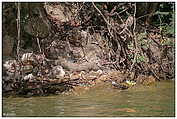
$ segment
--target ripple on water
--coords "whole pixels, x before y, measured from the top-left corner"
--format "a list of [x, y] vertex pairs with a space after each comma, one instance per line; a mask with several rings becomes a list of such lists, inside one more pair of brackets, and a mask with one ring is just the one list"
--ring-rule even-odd
[[20, 97], [14, 98], [3, 98], [3, 112], [4, 116], [174, 116], [175, 112], [175, 108], [174, 81], [164, 81], [152, 86], [147, 87], [141, 86], [132, 88], [125, 91], [117, 91], [119, 90], [109, 88], [109, 87], [90, 90], [85, 93], [78, 95], [61, 95], [44, 97], [18, 98]]

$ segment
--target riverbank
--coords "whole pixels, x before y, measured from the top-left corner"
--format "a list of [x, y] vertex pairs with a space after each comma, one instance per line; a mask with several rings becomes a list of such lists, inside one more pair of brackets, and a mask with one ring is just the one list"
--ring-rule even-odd
[[[175, 53], [175, 41], [173, 29], [174, 20], [174, 3], [151, 3], [147, 4], [129, 3], [114, 3], [116, 4], [108, 3], [52, 3], [45, 2], [41, 3], [11, 3], [3, 3], [3, 58], [2, 87], [3, 95], [6, 94], [19, 95], [28, 97], [35, 96], [44, 96], [52, 94], [59, 94], [67, 92], [76, 92], [85, 89], [90, 89], [95, 86], [102, 84], [107, 84], [118, 90], [126, 90], [137, 85], [150, 85], [157, 81], [164, 80], [170, 80], [175, 78], [175, 63], [174, 59]], [[145, 13], [138, 13], [142, 5], [148, 6], [155, 5], [158, 9], [154, 11], [154, 22], [150, 22], [151, 15], [149, 16], [147, 21]], [[160, 15], [161, 11], [168, 10], [169, 17], [167, 16], [166, 21], [155, 15], [156, 11]], [[160, 6], [168, 6], [168, 9], [162, 8]], [[121, 10], [124, 13], [118, 14], [117, 12]], [[143, 16], [144, 18], [140, 19], [138, 18]], [[16, 12], [12, 12], [15, 8]], [[162, 26], [162, 21], [164, 22]]]
[[[50, 65], [34, 65], [35, 59], [34, 61], [34, 56], [37, 57], [34, 54], [32, 59], [32, 54], [27, 53], [22, 56], [21, 63], [16, 60], [8, 60], [3, 64], [6, 69], [4, 73], [3, 80], [3, 96], [12, 95], [19, 95], [27, 97], [34, 96], [44, 96], [52, 94], [57, 94], [70, 92], [75, 93], [77, 93], [83, 90], [88, 90], [92, 88], [104, 85], [108, 85], [115, 89], [120, 90], [126, 90], [137, 85], [145, 85], [145, 86], [154, 84], [158, 80], [154, 78], [151, 74], [150, 76], [144, 75], [134, 76], [137, 75], [133, 72], [122, 71], [112, 70], [107, 71], [105, 70], [100, 70], [100, 69], [96, 71], [93, 70], [89, 71], [67, 71], [60, 66], [50, 67], [48, 66]], [[48, 64], [46, 60], [42, 60], [43, 64]], [[25, 60], [24, 56], [28, 56]]]

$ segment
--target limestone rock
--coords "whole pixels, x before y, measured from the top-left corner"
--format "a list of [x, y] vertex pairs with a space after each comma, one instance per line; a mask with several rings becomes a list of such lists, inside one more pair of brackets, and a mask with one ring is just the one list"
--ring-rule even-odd
[[33, 17], [35, 18], [31, 18], [31, 21], [30, 19], [24, 27], [25, 32], [26, 32], [31, 35], [35, 37], [45, 38], [46, 37], [49, 35], [49, 28], [46, 22], [44, 22], [42, 18], [38, 17]]
[[52, 77], [59, 79], [65, 78], [64, 77], [65, 73], [62, 67], [63, 66], [56, 66], [52, 68], [52, 72], [51, 73]]
[[10, 37], [9, 35], [5, 35], [3, 38], [3, 56], [10, 56], [12, 54], [13, 50], [14, 42], [14, 38]]
[[47, 14], [54, 19], [59, 22], [66, 22], [70, 20], [72, 15], [71, 9], [70, 11], [68, 7], [64, 7], [66, 6], [62, 3], [61, 4], [53, 5], [45, 4], [44, 8], [45, 8]]

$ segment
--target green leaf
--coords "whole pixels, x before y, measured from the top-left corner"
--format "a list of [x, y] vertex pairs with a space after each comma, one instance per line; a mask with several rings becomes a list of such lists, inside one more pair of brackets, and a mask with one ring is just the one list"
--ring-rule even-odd
[[146, 61], [144, 56], [142, 56], [138, 55], [136, 59], [136, 61], [137, 63], [144, 62]]

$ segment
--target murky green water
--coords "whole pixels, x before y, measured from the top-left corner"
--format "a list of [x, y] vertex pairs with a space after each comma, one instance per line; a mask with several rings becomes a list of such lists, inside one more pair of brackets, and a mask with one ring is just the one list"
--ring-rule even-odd
[[175, 85], [174, 81], [164, 81], [155, 85], [148, 87], [139, 86], [125, 91], [119, 91], [115, 89], [111, 89], [110, 87], [94, 89], [92, 89], [86, 93], [79, 95], [64, 95], [52, 96], [42, 97], [20, 98], [3, 98], [3, 112], [4, 116], [117, 116], [171, 116], [175, 116]]

